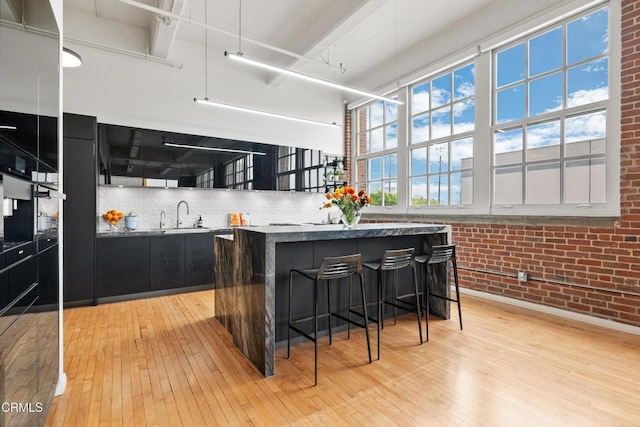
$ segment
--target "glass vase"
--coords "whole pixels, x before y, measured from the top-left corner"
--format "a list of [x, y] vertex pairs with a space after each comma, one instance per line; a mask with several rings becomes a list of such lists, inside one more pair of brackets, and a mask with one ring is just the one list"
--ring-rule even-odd
[[346, 228], [351, 228], [353, 227], [360, 221], [361, 215], [360, 211], [351, 211], [349, 212], [343, 212], [342, 215], [341, 220], [345, 227]]

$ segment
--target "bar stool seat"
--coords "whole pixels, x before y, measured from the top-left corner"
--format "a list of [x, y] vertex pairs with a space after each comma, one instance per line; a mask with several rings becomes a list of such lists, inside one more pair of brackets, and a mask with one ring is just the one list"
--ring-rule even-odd
[[[427, 299], [424, 304], [426, 311], [427, 319], [429, 314], [428, 301], [428, 297], [434, 297], [456, 303], [458, 309], [460, 329], [463, 330], [461, 310], [459, 284], [456, 257], [456, 245], [439, 245], [431, 247], [431, 253], [424, 255], [419, 255], [415, 257], [415, 261], [423, 267], [423, 293]], [[454, 281], [456, 296], [455, 298], [431, 292], [432, 287], [430, 285], [431, 277], [428, 271], [429, 266], [450, 262], [454, 275]], [[447, 267], [447, 274], [450, 273], [448, 265]]]
[[[364, 287], [364, 279], [362, 273], [362, 259], [360, 254], [356, 254], [338, 257], [326, 257], [319, 268], [313, 269], [291, 269], [289, 280], [289, 299], [287, 345], [287, 358], [290, 358], [291, 329], [314, 343], [314, 385], [317, 386], [318, 370], [318, 318], [329, 317], [329, 343], [332, 344], [332, 328], [331, 319], [335, 317], [348, 322], [349, 328], [352, 324], [365, 329], [369, 359], [369, 363], [372, 363], [368, 322], [367, 306]], [[357, 275], [360, 280], [360, 287], [364, 310], [362, 314], [349, 307], [348, 317], [341, 314], [332, 312], [331, 295], [332, 280], [349, 277], [349, 294], [351, 298], [352, 278]], [[314, 291], [313, 303], [314, 311], [312, 315], [292, 320], [293, 288], [293, 280], [294, 272], [314, 282]], [[322, 280], [327, 280], [328, 313], [318, 313], [318, 282]], [[314, 328], [313, 333], [308, 333], [297, 327], [296, 324], [313, 320]], [[351, 314], [362, 316], [364, 324], [359, 323], [351, 319]]]
[[[397, 321], [397, 308], [409, 311], [415, 310], [417, 316], [420, 341], [420, 345], [423, 343], [423, 339], [421, 323], [421, 313], [420, 294], [418, 288], [415, 263], [414, 248], [406, 248], [408, 249], [387, 250], [379, 261], [365, 262], [363, 265], [373, 271], [377, 271], [378, 295], [378, 315], [377, 319], [378, 331], [378, 359], [380, 356], [380, 338], [379, 329], [384, 328], [384, 321], [383, 310], [384, 304], [390, 305], [394, 307], [394, 321]], [[411, 268], [413, 274], [414, 288], [414, 292], [402, 295], [397, 295], [398, 275], [398, 271], [404, 268]], [[394, 301], [389, 301], [385, 300], [384, 295], [385, 291], [384, 274], [385, 271], [394, 271], [395, 275], [394, 286]], [[415, 298], [415, 303], [411, 303], [405, 299], [410, 297]], [[427, 323], [426, 339], [428, 342], [428, 325]]]

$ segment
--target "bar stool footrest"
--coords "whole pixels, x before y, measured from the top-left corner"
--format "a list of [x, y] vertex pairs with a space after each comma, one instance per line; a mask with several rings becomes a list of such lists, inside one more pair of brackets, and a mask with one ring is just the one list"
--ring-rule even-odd
[[316, 338], [296, 327], [291, 325], [289, 325], [289, 328], [295, 331], [306, 338], [313, 342], [317, 341], [316, 340]]

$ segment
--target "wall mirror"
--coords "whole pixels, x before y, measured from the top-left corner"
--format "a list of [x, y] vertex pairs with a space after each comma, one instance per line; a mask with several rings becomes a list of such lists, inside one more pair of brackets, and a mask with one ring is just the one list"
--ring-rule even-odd
[[337, 175], [344, 161], [341, 157], [316, 150], [178, 133], [108, 124], [98, 124], [98, 160], [101, 185], [115, 185], [131, 187], [214, 188], [322, 192], [338, 183]]

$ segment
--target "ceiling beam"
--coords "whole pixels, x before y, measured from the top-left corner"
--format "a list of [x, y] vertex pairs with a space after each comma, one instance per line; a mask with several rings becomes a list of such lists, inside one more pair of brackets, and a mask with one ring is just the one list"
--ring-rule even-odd
[[10, 12], [12, 16], [14, 21], [18, 23], [23, 23], [23, 13], [24, 7], [23, 0], [6, 0], [7, 5]]
[[[179, 20], [166, 16], [161, 16], [157, 14], [152, 14], [150, 18], [149, 33], [150, 41], [149, 54], [167, 59], [176, 36]], [[187, 0], [160, 0], [159, 4], [159, 8], [171, 12], [172, 14], [181, 15], [186, 8]]]
[[[350, 0], [333, 3], [330, 8], [323, 8], [317, 16], [300, 28], [298, 34], [294, 34], [287, 48], [301, 52], [306, 57], [314, 58], [323, 55], [325, 60], [329, 60], [326, 55], [338, 40], [391, 0]], [[287, 77], [282, 74], [271, 73], [266, 82], [273, 86], [279, 86]], [[299, 60], [292, 60], [285, 67], [293, 71], [301, 71], [306, 63]], [[330, 28], [323, 27], [322, 22], [335, 22], [334, 26]], [[341, 58], [331, 58], [332, 65], [341, 63]], [[349, 64], [343, 64], [347, 73]], [[308, 36], [313, 35], [313, 40]]]

